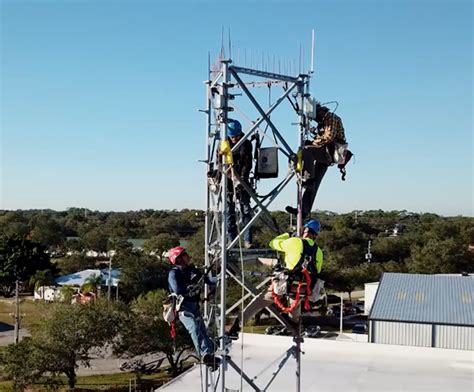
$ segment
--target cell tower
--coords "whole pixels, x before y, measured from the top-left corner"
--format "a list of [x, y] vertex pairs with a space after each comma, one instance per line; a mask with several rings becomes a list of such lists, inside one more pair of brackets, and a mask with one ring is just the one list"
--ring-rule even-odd
[[[246, 300], [258, 295], [260, 287], [270, 281], [270, 276], [256, 287], [244, 280], [242, 254], [248, 255], [256, 252], [252, 250], [243, 250], [241, 244], [243, 236], [259, 219], [278, 234], [276, 226], [268, 209], [286, 186], [295, 178], [297, 186], [297, 232], [302, 233], [302, 193], [301, 152], [309, 127], [310, 120], [315, 118], [316, 102], [309, 95], [309, 84], [313, 69], [313, 50], [311, 56], [311, 66], [309, 72], [301, 73], [301, 59], [299, 72], [292, 76], [280, 73], [281, 65], [270, 61], [265, 65], [263, 59], [260, 67], [266, 70], [239, 66], [221, 50], [220, 58], [211, 66], [209, 60], [209, 79], [205, 82], [207, 106], [203, 111], [206, 115], [206, 193], [205, 242], [205, 264], [207, 269], [215, 267], [220, 276], [219, 304], [214, 306], [206, 301], [204, 308], [204, 317], [208, 325], [215, 319], [222, 361], [218, 372], [206, 372], [206, 390], [219, 390], [223, 392], [230, 390], [226, 385], [226, 371], [232, 367], [254, 391], [268, 390], [279, 371], [276, 371], [266, 385], [257, 386], [252, 377], [244, 373], [228, 354], [228, 342], [225, 337], [226, 316]], [[229, 242], [227, 236], [227, 224], [229, 215], [227, 181], [228, 177], [237, 182], [250, 194], [253, 207], [253, 216], [248, 224], [240, 228], [238, 237]], [[258, 140], [259, 147], [256, 151], [256, 168], [252, 185], [240, 182], [238, 176], [232, 169], [232, 154], [246, 139]], [[241, 120], [244, 132], [242, 139], [228, 152], [221, 147], [226, 139], [229, 118]], [[290, 104], [298, 121], [293, 126], [293, 143], [287, 142], [281, 129], [288, 130], [290, 124], [277, 121], [277, 111], [286, 104]], [[301, 348], [301, 335], [294, 336], [294, 344], [288, 351], [279, 368], [291, 357], [296, 358], [296, 390], [300, 392]], [[251, 90], [262, 86], [282, 88], [279, 97], [266, 108]], [[231, 307], [226, 307], [228, 277], [236, 281], [247, 294]], [[288, 163], [287, 174], [276, 179], [275, 173], [261, 175], [268, 167], [271, 172], [281, 158]], [[242, 99], [257, 115], [253, 119], [245, 115], [237, 104]], [[263, 196], [258, 193], [256, 184], [262, 177], [271, 190]], [[269, 310], [278, 321], [286, 326], [288, 322], [282, 317], [277, 309], [270, 306]], [[271, 145], [266, 148], [261, 147], [264, 142]], [[206, 286], [205, 298], [209, 297]]]

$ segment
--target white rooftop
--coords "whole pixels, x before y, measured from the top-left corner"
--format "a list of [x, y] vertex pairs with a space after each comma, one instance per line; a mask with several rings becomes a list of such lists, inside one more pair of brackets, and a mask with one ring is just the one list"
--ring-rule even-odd
[[[348, 341], [337, 341], [306, 338], [302, 346], [305, 353], [302, 357], [301, 391], [356, 392], [404, 391], [449, 392], [474, 392], [474, 352], [472, 351], [373, 344]], [[292, 344], [291, 337], [286, 337], [250, 334], [244, 334], [244, 359], [243, 370], [251, 378], [258, 377], [252, 381], [263, 390], [287, 350]], [[175, 392], [182, 391], [201, 391], [200, 365], [196, 365], [185, 373], [159, 389], [159, 391]], [[286, 392], [296, 390], [295, 359], [291, 357], [267, 390]], [[226, 389], [234, 391], [254, 391], [244, 380], [242, 390], [239, 374], [230, 367], [226, 373]], [[241, 344], [239, 340], [233, 343], [230, 354], [235, 363], [240, 366], [241, 360]]]
[[[108, 285], [108, 278], [109, 274], [107, 269], [103, 270], [97, 269], [85, 269], [87, 270], [80, 271], [67, 275], [62, 276], [56, 279], [55, 281], [58, 285], [63, 286], [67, 285], [72, 286], [80, 286], [84, 285], [89, 278], [93, 276], [101, 276], [104, 285]], [[120, 271], [112, 269], [111, 274], [111, 285], [116, 287], [119, 281], [119, 277]]]

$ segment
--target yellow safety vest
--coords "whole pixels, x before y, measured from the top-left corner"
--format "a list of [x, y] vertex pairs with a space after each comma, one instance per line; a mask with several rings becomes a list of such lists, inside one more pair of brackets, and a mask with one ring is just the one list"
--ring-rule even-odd
[[[270, 241], [269, 245], [272, 249], [283, 252], [285, 255], [284, 259], [286, 266], [287, 270], [292, 270], [298, 263], [302, 255], [304, 250], [303, 239], [296, 237], [290, 237], [290, 233], [285, 233], [276, 237]], [[323, 260], [323, 253], [321, 249], [317, 247], [316, 255], [315, 259], [316, 269], [319, 274], [322, 268]], [[308, 238], [304, 240], [306, 240], [310, 246], [314, 246], [314, 241]]]

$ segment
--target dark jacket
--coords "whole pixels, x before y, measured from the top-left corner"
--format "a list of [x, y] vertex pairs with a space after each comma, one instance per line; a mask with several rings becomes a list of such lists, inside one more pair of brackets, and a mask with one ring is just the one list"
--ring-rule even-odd
[[[248, 184], [249, 182], [249, 176], [252, 168], [253, 162], [252, 157], [252, 145], [249, 140], [245, 140], [239, 147], [239, 148], [232, 152], [234, 162], [233, 166], [235, 173], [239, 176], [241, 180]], [[229, 178], [228, 183], [228, 191], [231, 192], [233, 191], [233, 185], [231, 180]], [[232, 149], [234, 145], [229, 137], [228, 139], [227, 139]]]
[[183, 303], [190, 302], [199, 302], [200, 298], [199, 294], [191, 296], [189, 293], [189, 288], [198, 282], [202, 275], [201, 271], [193, 265], [189, 265], [187, 268], [183, 269], [177, 266], [175, 266], [169, 271], [168, 275], [168, 279], [169, 291], [172, 293], [183, 296], [185, 298]]

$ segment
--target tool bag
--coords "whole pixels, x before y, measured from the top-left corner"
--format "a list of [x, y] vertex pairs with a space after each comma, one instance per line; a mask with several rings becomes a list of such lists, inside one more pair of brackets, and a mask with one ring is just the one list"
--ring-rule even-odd
[[171, 293], [163, 303], [163, 319], [169, 324], [175, 321], [181, 305], [184, 299], [184, 296], [179, 296], [173, 293]]

